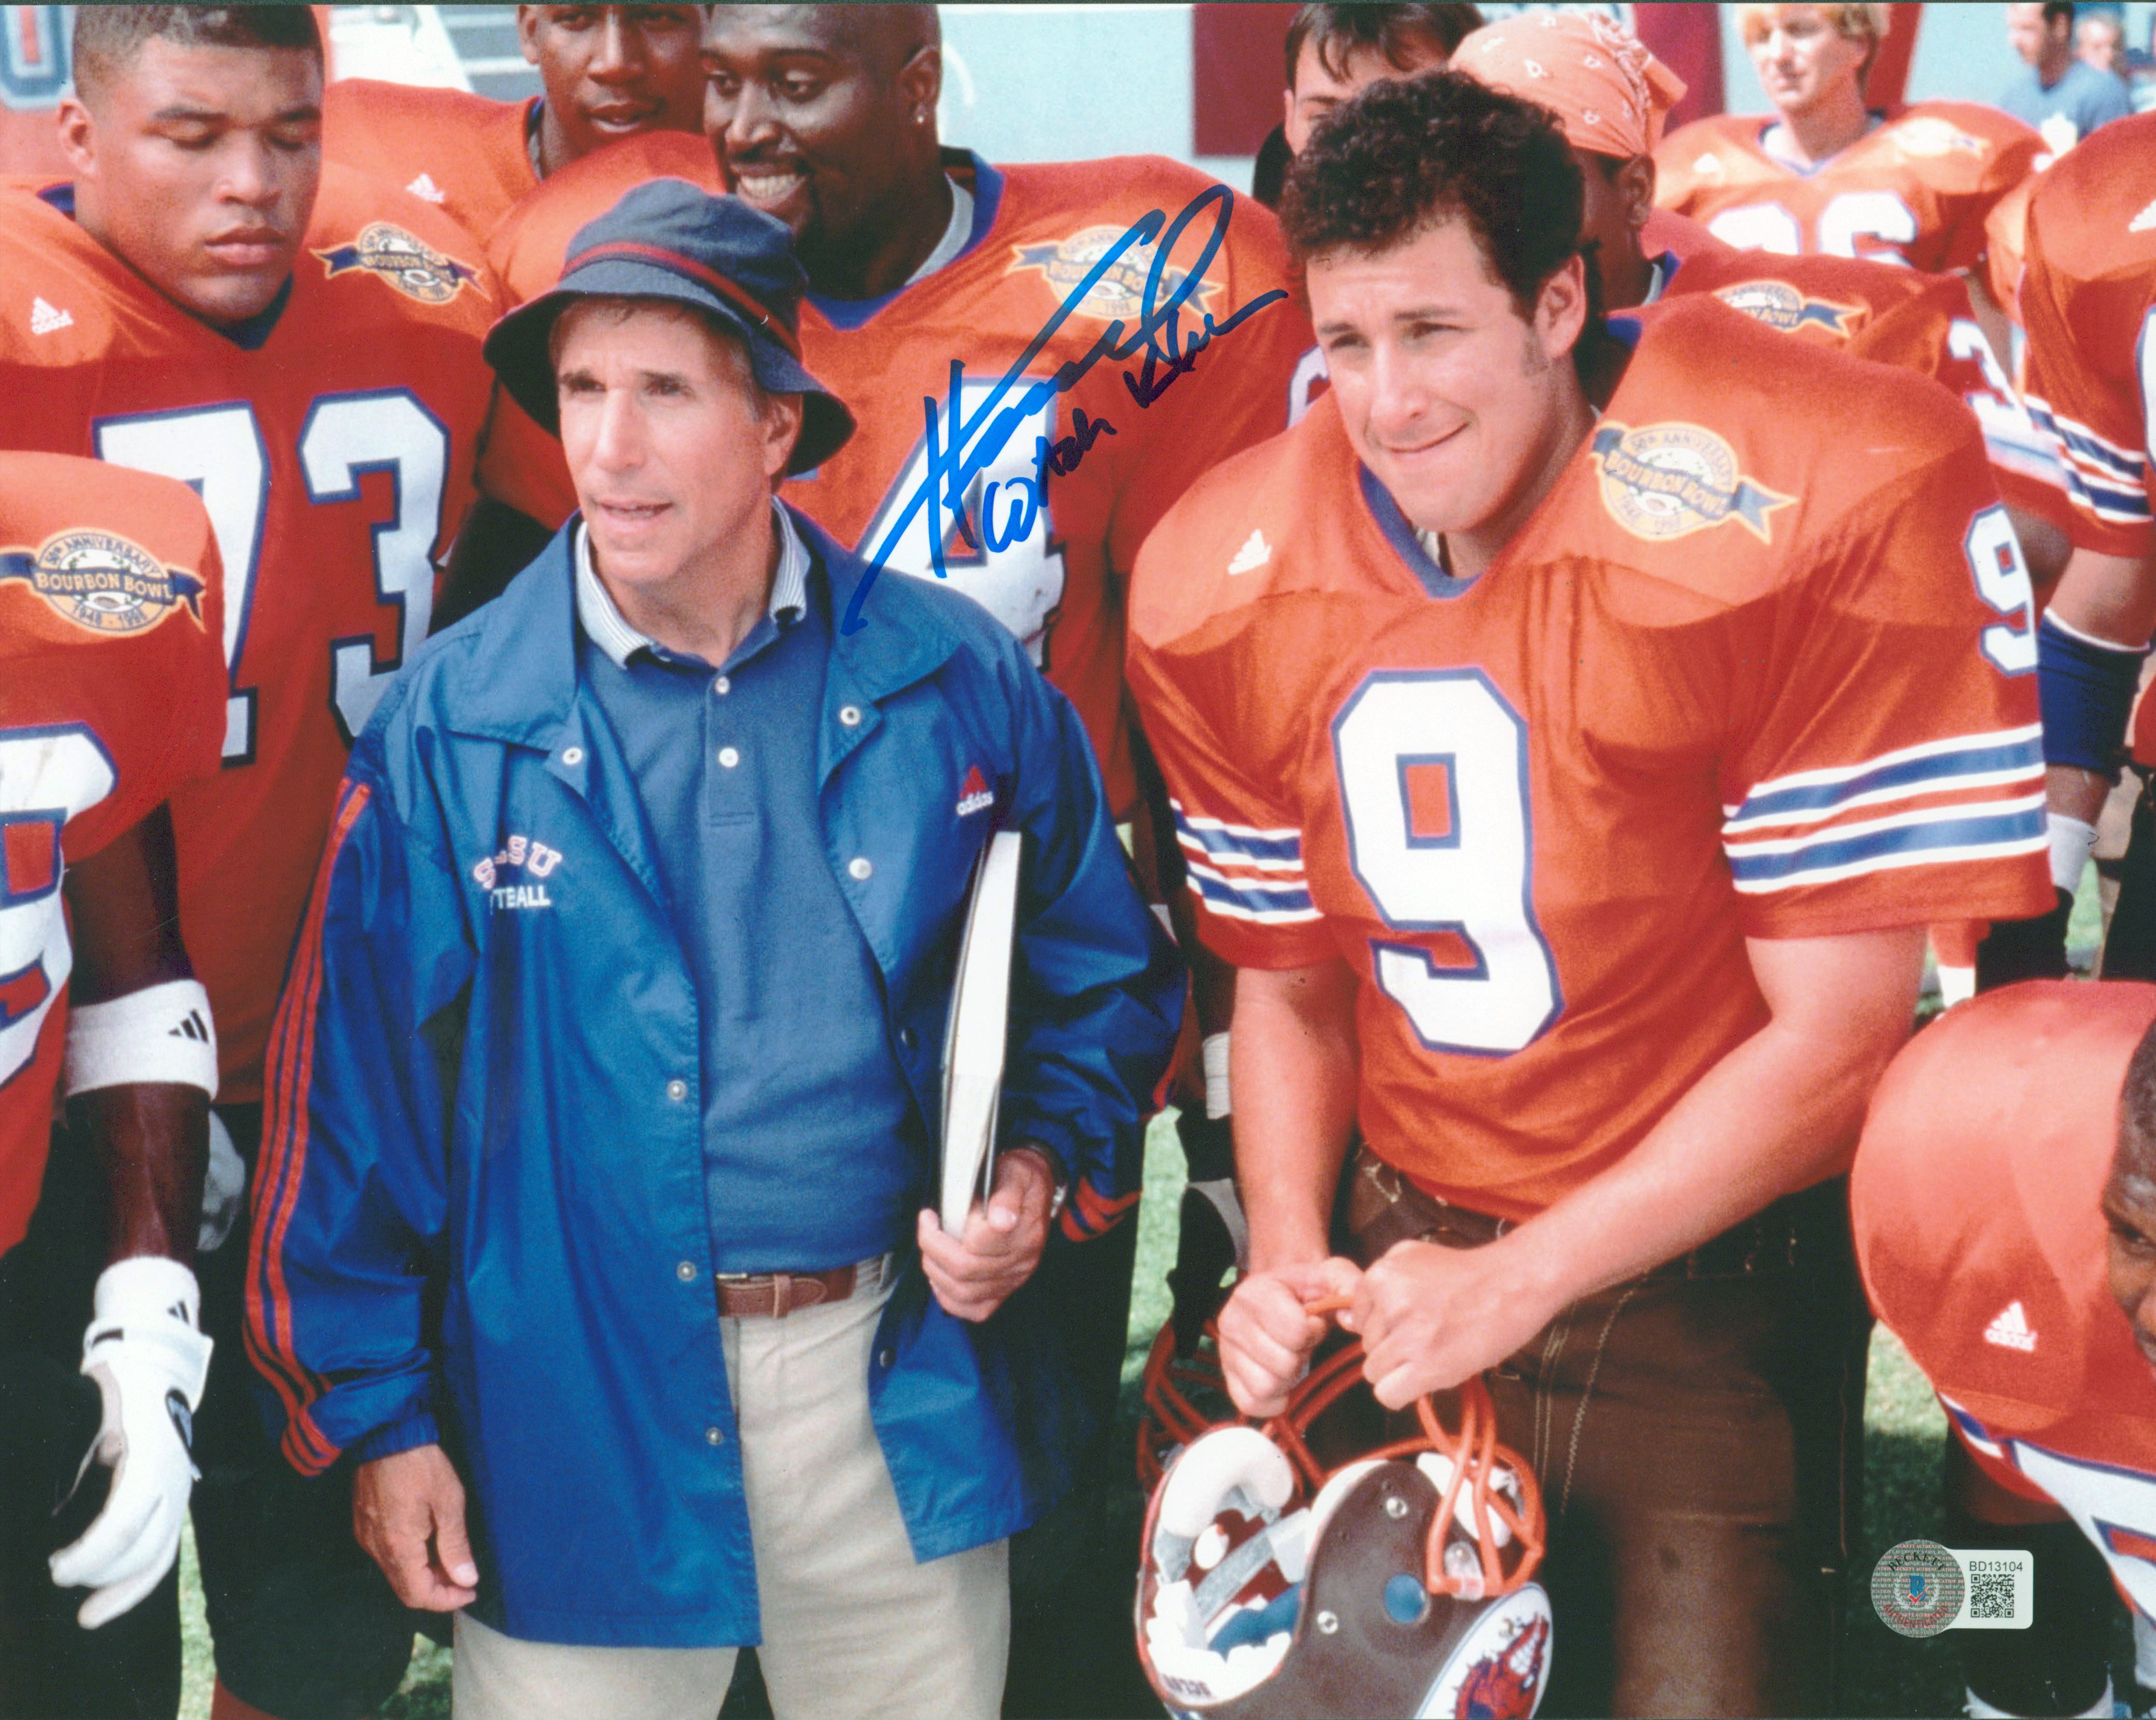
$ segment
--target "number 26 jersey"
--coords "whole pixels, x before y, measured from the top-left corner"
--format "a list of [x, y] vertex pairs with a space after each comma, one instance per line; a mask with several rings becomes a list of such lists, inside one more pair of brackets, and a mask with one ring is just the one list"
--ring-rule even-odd
[[185, 937], [218, 1016], [224, 1101], [258, 1098], [266, 1032], [349, 748], [394, 671], [427, 636], [435, 588], [435, 562], [469, 506], [476, 445], [492, 386], [479, 346], [495, 310], [495, 293], [454, 224], [403, 193], [330, 167], [286, 295], [251, 326], [221, 332], [176, 308], [45, 197], [0, 191], [0, 398], [14, 404], [0, 421], [0, 446], [85, 455], [180, 480], [197, 490], [213, 526], [224, 575], [223, 643], [229, 673], [221, 772], [173, 802]]
[[1205, 940], [1235, 965], [1281, 969], [1345, 958], [1358, 973], [1361, 1132], [1372, 1148], [1442, 1199], [1512, 1219], [1537, 1212], [1629, 1151], [1712, 1065], [1768, 1019], [1744, 942], [2031, 912], [2049, 898], [2028, 582], [1970, 417], [1928, 381], [1792, 342], [1704, 297], [1645, 312], [1624, 381], [1542, 505], [1481, 579], [1449, 579], [1354, 453], [1331, 396], [1291, 432], [1219, 467], [1179, 503], [1144, 546], [1133, 579], [1130, 682], [1169, 785]]

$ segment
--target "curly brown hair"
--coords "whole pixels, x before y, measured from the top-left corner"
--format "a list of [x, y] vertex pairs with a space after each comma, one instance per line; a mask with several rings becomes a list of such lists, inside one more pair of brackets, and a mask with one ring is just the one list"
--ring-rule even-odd
[[1509, 290], [1523, 317], [1531, 319], [1544, 285], [1580, 248], [1584, 193], [1579, 168], [1558, 119], [1548, 110], [1450, 71], [1432, 71], [1409, 80], [1382, 81], [1368, 86], [1322, 121], [1289, 170], [1280, 214], [1285, 234], [1299, 264], [1336, 250], [1374, 254], [1409, 242], [1438, 222], [1455, 218], [1466, 222], [1492, 275]]

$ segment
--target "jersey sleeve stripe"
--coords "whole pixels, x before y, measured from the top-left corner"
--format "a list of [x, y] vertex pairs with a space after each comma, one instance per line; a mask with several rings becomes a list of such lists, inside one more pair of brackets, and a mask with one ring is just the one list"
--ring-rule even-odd
[[2000, 1445], [1991, 1440], [1981, 1424], [1965, 1409], [1942, 1394], [1939, 1400], [1963, 1439], [1974, 1449], [1983, 1455], [2004, 1461], [2008, 1455]]
[[1725, 835], [1724, 848], [1732, 856], [1794, 853], [1827, 844], [1883, 831], [1939, 823], [1969, 815], [1989, 815], [2041, 805], [2045, 798], [2042, 785], [2039, 782], [2032, 793], [2013, 798], [1957, 801], [1901, 811], [1886, 816], [1843, 823], [1789, 835], [1731, 839]]
[[2037, 426], [2051, 437], [2068, 458], [2129, 484], [2139, 484], [2145, 475], [2146, 460], [2138, 451], [2110, 442], [2087, 425], [2052, 412], [2047, 403], [2030, 396], [2025, 402]]
[[2118, 489], [2089, 481], [2080, 469], [2070, 464], [2066, 470], [2068, 492], [2074, 502], [2103, 522], [2120, 524], [2138, 524], [2148, 522], [2153, 515], [2146, 493]]
[[1232, 881], [1194, 864], [1188, 867], [1189, 886], [1208, 911], [1220, 916], [1266, 924], [1286, 924], [1312, 922], [1321, 917], [1305, 885], [1249, 881]]
[[2029, 478], [2063, 491], [2067, 483], [2064, 463], [2054, 441], [2040, 429], [2024, 434], [2018, 424], [2010, 424], [1996, 415], [1982, 415], [1979, 421], [1989, 461], [1995, 468]]
[[1733, 885], [1740, 893], [1756, 894], [1834, 882], [1875, 872], [1919, 865], [1992, 860], [2047, 850], [2049, 842], [2041, 795], [2024, 803], [2007, 803], [1996, 811], [1974, 814], [1960, 807], [1918, 822], [1890, 821], [1854, 835], [1842, 829], [1800, 845], [1772, 845], [1779, 852], [1728, 849]]
[[1856, 806], [1926, 793], [2004, 783], [2041, 773], [2044, 764], [2040, 723], [2015, 729], [1945, 739], [1897, 750], [1853, 765], [1817, 768], [1754, 783], [1740, 804], [1725, 807], [1725, 834], [1764, 824], [1821, 822]]
[[1239, 861], [1253, 865], [1291, 865], [1301, 869], [1301, 832], [1295, 828], [1263, 829], [1228, 824], [1217, 819], [1188, 814], [1178, 801], [1169, 802], [1181, 845], [1194, 855], [1224, 861]]

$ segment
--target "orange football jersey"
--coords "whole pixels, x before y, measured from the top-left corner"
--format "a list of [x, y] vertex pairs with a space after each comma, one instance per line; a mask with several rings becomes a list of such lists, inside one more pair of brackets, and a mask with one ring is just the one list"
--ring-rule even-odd
[[1440, 1198], [1509, 1218], [1536, 1212], [1627, 1153], [1706, 1071], [1767, 1019], [1744, 940], [1817, 936], [1956, 917], [2028, 914], [2050, 901], [2028, 583], [1968, 414], [1929, 383], [1789, 340], [1698, 296], [1640, 314], [1637, 351], [1597, 426], [1496, 565], [1472, 583], [1447, 578], [1353, 450], [1329, 394], [1291, 432], [1217, 469], [1178, 505], [1145, 545], [1132, 584], [1131, 686], [1170, 786], [1204, 936], [1233, 964], [1275, 969], [1345, 959], [1358, 975], [1359, 1127], [1371, 1148]]
[[323, 105], [324, 158], [386, 181], [439, 208], [483, 245], [514, 206], [540, 183], [527, 141], [537, 96], [515, 104], [494, 100], [465, 91], [356, 78], [331, 82], [325, 90]]
[[2156, 1379], [2106, 1284], [2107, 1221], [2098, 1204], [2116, 1143], [2120, 1096], [2129, 1057], [2156, 1014], [2156, 986], [2123, 983], [2039, 982], [2010, 987], [1958, 1006], [1922, 1032], [1896, 1059], [1873, 1098], [1852, 1173], [1851, 1199], [1858, 1255], [1872, 1305], [1941, 1394], [1954, 1430], [1983, 1470], [2013, 1492], [2062, 1507], [2106, 1557], [2118, 1586], [2143, 1616], [2156, 1621]]
[[2042, 176], [2028, 208], [2020, 304], [2027, 339], [2024, 362], [2025, 397], [2037, 423], [2056, 438], [2077, 508], [2073, 537], [2082, 547], [2120, 557], [2156, 554], [2149, 460], [2150, 394], [2156, 390], [2156, 349], [2148, 335], [2156, 321], [2156, 116], [2134, 116], [2107, 126], [2062, 157]]
[[497, 309], [490, 275], [454, 223], [393, 187], [333, 167], [328, 171], [287, 296], [247, 329], [221, 332], [182, 313], [55, 207], [23, 193], [0, 193], [0, 398], [38, 403], [0, 425], [0, 441], [98, 458], [182, 480], [198, 489], [215, 527], [226, 583], [223, 634], [230, 673], [221, 773], [174, 803], [189, 949], [218, 1014], [227, 1100], [258, 1097], [260, 1059], [286, 958], [319, 855], [348, 748], [395, 671], [429, 632], [437, 566], [470, 501], [476, 443], [493, 383], [479, 345]]
[[1934, 378], [1964, 402], [1977, 418], [2003, 499], [2067, 531], [2073, 511], [2063, 469], [2050, 437], [2037, 428], [1978, 324], [1964, 280], [1861, 259], [1818, 255], [1784, 258], [1717, 246], [1679, 264], [1664, 289], [1669, 297], [1706, 290], [1773, 329]]
[[1985, 284], [1991, 298], [2016, 325], [2021, 321], [2017, 299], [2025, 254], [2027, 210], [2035, 189], [2042, 182], [2041, 172], [2033, 172], [1996, 203], [1986, 218]]
[[[1028, 645], [1051, 681], [1072, 699], [1096, 747], [1114, 804], [1127, 816], [1136, 793], [1122, 716], [1125, 579], [1147, 532], [1191, 481], [1222, 458], [1283, 429], [1296, 362], [1312, 343], [1307, 316], [1285, 295], [1288, 261], [1274, 216], [1191, 169], [1158, 157], [996, 168], [963, 151], [946, 151], [947, 164], [976, 196], [971, 237], [957, 257], [927, 278], [872, 302], [807, 300], [800, 330], [804, 362], [854, 410], [859, 426], [850, 441], [819, 470], [788, 482], [783, 495], [837, 537], [893, 572], [933, 578], [938, 555], [952, 585], [979, 602]], [[603, 175], [564, 189], [564, 174], [535, 195], [522, 218], [566, 239], [620, 194]], [[487, 465], [487, 491], [554, 526], [576, 506], [556, 444], [550, 496], [540, 494], [531, 461], [521, 475]], [[1191, 359], [1186, 374], [1147, 356], [1135, 334], [1144, 321], [1156, 239], [1173, 246], [1152, 308], [1175, 311], [1177, 357]], [[963, 465], [957, 508], [932, 473], [925, 423], [932, 407], [946, 465]], [[1107, 258], [1135, 224], [1158, 210], [1152, 237]], [[1101, 352], [1116, 322], [1134, 354], [1119, 360]], [[524, 276], [523, 285], [545, 285], [543, 266]], [[960, 424], [949, 423], [955, 385]], [[1203, 344], [1209, 318], [1218, 344]]]
[[1665, 254], [1682, 260], [1702, 253], [1727, 249], [1707, 228], [1690, 218], [1664, 208], [1650, 210], [1640, 233], [1640, 247], [1650, 258]]
[[1697, 121], [1667, 136], [1656, 151], [1658, 204], [1705, 223], [1717, 238], [1740, 249], [1874, 258], [1936, 273], [1974, 267], [1984, 254], [1985, 217], [1998, 199], [2026, 175], [2046, 147], [2037, 132], [1999, 110], [1972, 103], [1932, 100], [1907, 108], [1809, 172], [1800, 172], [1764, 152], [1759, 140], [1775, 117], [1723, 116]]
[[578, 229], [610, 208], [632, 188], [658, 177], [680, 177], [715, 195], [725, 190], [710, 145], [701, 135], [657, 131], [625, 138], [570, 163], [548, 178], [544, 196], [527, 196], [502, 218], [487, 241], [487, 254], [511, 303], [521, 303], [552, 286], [558, 280], [571, 240]]
[[220, 570], [208, 517], [186, 485], [74, 457], [0, 454], [0, 1255], [22, 1238], [38, 1199], [62, 1060], [72, 945], [60, 888], [66, 865], [93, 855], [189, 782], [215, 773], [225, 724]]

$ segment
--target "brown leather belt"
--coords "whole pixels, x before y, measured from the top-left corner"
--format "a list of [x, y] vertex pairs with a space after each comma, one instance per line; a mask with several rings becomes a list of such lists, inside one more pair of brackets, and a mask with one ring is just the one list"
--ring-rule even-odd
[[[1743, 1276], [1767, 1271], [1812, 1266], [1847, 1247], [1845, 1178], [1836, 1178], [1785, 1197], [1687, 1253], [1641, 1274], [1645, 1280]], [[1454, 1248], [1481, 1247], [1515, 1227], [1507, 1220], [1444, 1202], [1415, 1186], [1404, 1175], [1358, 1143], [1350, 1160], [1345, 1218], [1359, 1259], [1373, 1260], [1400, 1240], [1430, 1240]]]
[[884, 1255], [819, 1273], [715, 1274], [720, 1312], [726, 1317], [782, 1317], [796, 1309], [842, 1302], [876, 1287], [883, 1281], [891, 1256]]

